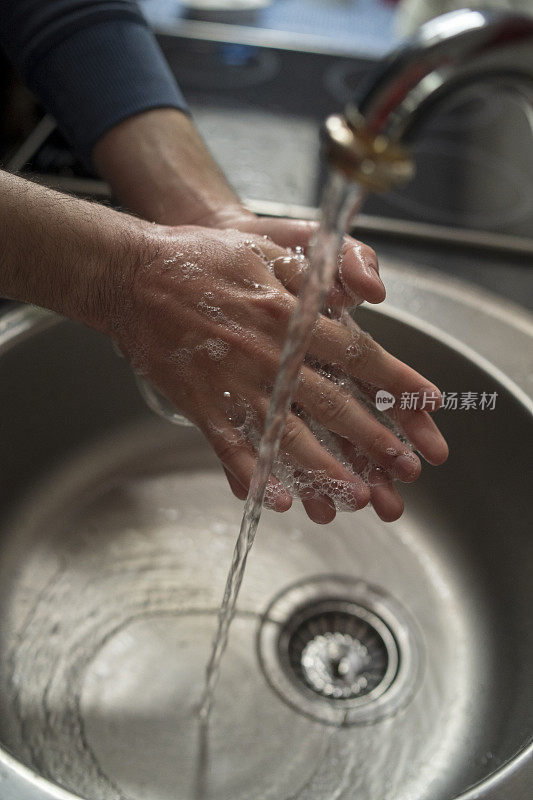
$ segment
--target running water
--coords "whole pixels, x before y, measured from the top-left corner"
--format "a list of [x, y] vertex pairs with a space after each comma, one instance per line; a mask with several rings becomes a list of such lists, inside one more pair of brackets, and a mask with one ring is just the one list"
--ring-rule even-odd
[[333, 173], [325, 190], [322, 203], [320, 224], [312, 249], [309, 268], [300, 292], [296, 308], [290, 320], [285, 342], [253, 473], [230, 569], [218, 618], [218, 626], [206, 672], [205, 685], [200, 707], [200, 720], [206, 725], [212, 705], [222, 658], [227, 645], [230, 626], [235, 613], [235, 608], [246, 565], [247, 557], [254, 541], [260, 517], [267, 484], [279, 447], [287, 415], [298, 380], [302, 362], [306, 354], [313, 327], [335, 273], [338, 255], [344, 235], [359, 209], [362, 201], [362, 192], [358, 186], [350, 182], [338, 173]]

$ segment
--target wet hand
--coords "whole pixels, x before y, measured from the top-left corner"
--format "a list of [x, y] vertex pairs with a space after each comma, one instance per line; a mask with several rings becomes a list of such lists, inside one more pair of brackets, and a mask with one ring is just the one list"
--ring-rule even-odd
[[[308, 223], [246, 219], [239, 225], [253, 231], [208, 229], [193, 226], [178, 228], [151, 227], [146, 234], [146, 262], [137, 270], [116, 325], [115, 337], [138, 371], [146, 376], [175, 406], [202, 430], [222, 463], [235, 496], [245, 499], [289, 320], [306, 266], [305, 254], [291, 255], [286, 248], [308, 247], [315, 227]], [[404, 507], [393, 480], [412, 481], [419, 475], [420, 462], [409, 447], [369, 412], [364, 396], [379, 386], [398, 397], [404, 392], [435, 392], [435, 387], [407, 366], [394, 358], [359, 329], [321, 315], [316, 325], [292, 410], [287, 419], [277, 468], [269, 483], [266, 502], [280, 512], [291, 507], [293, 493], [300, 496], [310, 518], [322, 524], [334, 518], [336, 505], [355, 510], [371, 502], [383, 520], [397, 519]], [[354, 304], [355, 298], [378, 302], [385, 296], [373, 251], [347, 237], [337, 282], [327, 301], [335, 308]], [[446, 459], [447, 447], [427, 413], [420, 411], [399, 420], [416, 448], [433, 464]]]

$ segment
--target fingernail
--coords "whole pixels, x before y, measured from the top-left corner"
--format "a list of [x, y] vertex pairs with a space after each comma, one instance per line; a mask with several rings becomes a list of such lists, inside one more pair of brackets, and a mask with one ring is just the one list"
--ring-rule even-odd
[[409, 451], [410, 452], [402, 454], [395, 459], [395, 464], [397, 475], [401, 480], [413, 480], [417, 477], [420, 467], [420, 463], [418, 458], [413, 452]]
[[418, 407], [420, 410], [433, 411], [437, 410], [442, 403], [442, 393], [434, 384], [425, 384], [419, 392], [420, 396], [420, 403]]
[[374, 277], [377, 284], [384, 289], [385, 289], [385, 286], [379, 274], [376, 269], [376, 271], [374, 271]]
[[375, 261], [367, 258], [361, 258], [361, 262], [366, 273], [368, 275], [381, 281], [377, 264]]
[[370, 494], [369, 490], [363, 491], [358, 487], [354, 490], [352, 498], [346, 498], [346, 505], [347, 509], [351, 511], [355, 511], [359, 510], [363, 508], [367, 505], [370, 500]]
[[386, 294], [386, 288], [377, 270], [377, 266], [367, 263], [365, 266], [365, 271], [368, 276], [372, 279], [372, 281], [377, 288], [381, 290], [382, 293]]
[[416, 433], [416, 448], [430, 463], [439, 464], [447, 457], [448, 451], [448, 446], [444, 438], [439, 431], [432, 430], [428, 428], [423, 428]]

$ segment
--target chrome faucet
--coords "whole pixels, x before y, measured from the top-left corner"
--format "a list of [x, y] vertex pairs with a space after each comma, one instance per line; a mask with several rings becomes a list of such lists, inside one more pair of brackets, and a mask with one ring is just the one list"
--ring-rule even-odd
[[345, 110], [344, 115], [330, 116], [325, 123], [324, 136], [327, 158], [332, 165], [371, 191], [381, 191], [412, 176], [414, 167], [406, 147], [420, 125], [440, 103], [458, 90], [481, 81], [492, 81], [505, 86], [524, 97], [533, 110], [533, 17], [486, 11], [463, 9], [440, 16], [423, 25], [417, 35], [390, 55]]

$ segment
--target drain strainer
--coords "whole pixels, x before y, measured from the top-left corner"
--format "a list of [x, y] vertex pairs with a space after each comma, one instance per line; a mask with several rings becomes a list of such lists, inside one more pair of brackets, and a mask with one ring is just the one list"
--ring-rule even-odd
[[284, 631], [280, 640], [281, 647], [287, 650], [290, 664], [296, 676], [307, 683], [311, 689], [322, 696], [334, 699], [351, 699], [361, 697], [382, 686], [385, 678], [389, 684], [396, 671], [398, 659], [396, 646], [393, 637], [374, 615], [357, 605], [338, 599], [331, 599], [307, 607], [298, 614]]
[[394, 713], [411, 698], [419, 677], [419, 647], [412, 622], [401, 606], [384, 592], [361, 581], [343, 577], [317, 577], [293, 586], [276, 597], [264, 614], [258, 635], [258, 655], [264, 674], [274, 690], [295, 709], [323, 722], [338, 725], [371, 723]]

